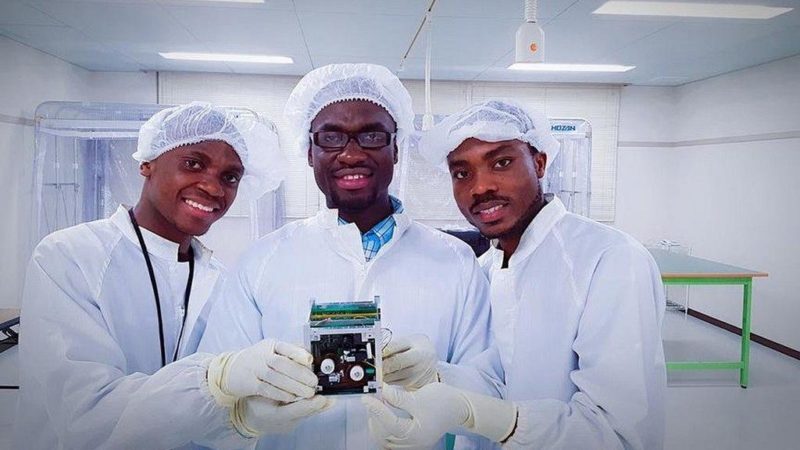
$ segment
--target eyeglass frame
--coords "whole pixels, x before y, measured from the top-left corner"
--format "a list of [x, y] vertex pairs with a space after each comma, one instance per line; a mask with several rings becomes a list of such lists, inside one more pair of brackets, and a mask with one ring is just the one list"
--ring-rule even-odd
[[[354, 133], [350, 133], [342, 131], [332, 130], [321, 130], [323, 131], [309, 132], [309, 137], [312, 144], [317, 146], [325, 152], [340, 152], [344, 150], [350, 142], [351, 140], [355, 140], [360, 148], [367, 151], [378, 150], [390, 146], [396, 142], [396, 132], [389, 132], [381, 130], [375, 130], [361, 131]], [[317, 143], [316, 135], [319, 133], [325, 133], [327, 132], [332, 132], [341, 133], [347, 135], [348, 137], [347, 141], [340, 147], [327, 147]], [[389, 140], [386, 144], [376, 147], [365, 147], [358, 141], [358, 136], [367, 133], [383, 133], [389, 136]]]

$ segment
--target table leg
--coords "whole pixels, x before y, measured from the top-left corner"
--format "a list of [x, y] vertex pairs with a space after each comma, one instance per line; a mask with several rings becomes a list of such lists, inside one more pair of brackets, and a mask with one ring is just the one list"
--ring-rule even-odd
[[747, 279], [744, 284], [742, 322], [741, 347], [741, 353], [740, 386], [745, 389], [748, 385], [749, 373], [750, 339], [751, 317], [752, 283], [752, 279]]

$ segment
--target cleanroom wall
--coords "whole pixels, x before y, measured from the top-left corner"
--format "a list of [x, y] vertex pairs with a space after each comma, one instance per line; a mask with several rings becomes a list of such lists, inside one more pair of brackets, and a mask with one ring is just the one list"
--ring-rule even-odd
[[667, 165], [671, 163], [669, 152], [676, 121], [674, 87], [625, 86], [621, 91], [616, 193], [617, 211], [613, 225], [631, 234], [643, 243], [654, 243], [661, 239], [669, 238], [669, 213], [665, 204], [668, 194], [669, 178], [675, 169]]
[[[647, 242], [667, 238], [691, 247], [693, 255], [770, 273], [754, 283], [752, 332], [795, 349], [800, 349], [800, 276], [800, 202], [796, 199], [800, 191], [800, 80], [800, 56], [789, 58], [673, 88], [626, 87], [622, 90], [618, 168], [616, 226]], [[690, 307], [734, 325], [741, 324], [741, 289], [718, 287], [691, 287]]]
[[83, 78], [87, 72], [73, 65], [0, 36], [0, 59], [3, 63], [0, 67], [0, 131], [0, 178], [7, 185], [6, 204], [4, 209], [8, 212], [0, 223], [0, 243], [4, 256], [0, 260], [0, 307], [16, 307], [25, 268], [19, 262], [25, 247], [25, 230], [30, 222], [29, 207], [31, 199], [33, 140], [33, 120], [35, 107], [46, 99], [80, 99], [83, 86]]
[[44, 101], [57, 100], [152, 103], [156, 101], [155, 74], [135, 73], [107, 73], [91, 72], [4, 37], [0, 37], [0, 97], [0, 174], [7, 187], [5, 212], [5, 220], [0, 222], [0, 247], [5, 255], [0, 260], [0, 308], [18, 306], [24, 276], [25, 266], [19, 263], [27, 250], [27, 232], [31, 222], [30, 211], [32, 180], [32, 163], [34, 143], [33, 123], [35, 108]]

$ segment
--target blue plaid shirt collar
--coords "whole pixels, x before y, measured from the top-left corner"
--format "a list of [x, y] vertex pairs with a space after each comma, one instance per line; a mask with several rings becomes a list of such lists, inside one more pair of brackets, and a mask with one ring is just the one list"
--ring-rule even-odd
[[[387, 243], [392, 239], [396, 225], [394, 215], [389, 215], [367, 232], [362, 234], [362, 245], [366, 261], [369, 261], [376, 256], [383, 245]], [[390, 195], [390, 199], [394, 213], [392, 214], [398, 214], [403, 212], [403, 206], [401, 201]], [[346, 225], [349, 223], [340, 217], [338, 219], [339, 225]]]

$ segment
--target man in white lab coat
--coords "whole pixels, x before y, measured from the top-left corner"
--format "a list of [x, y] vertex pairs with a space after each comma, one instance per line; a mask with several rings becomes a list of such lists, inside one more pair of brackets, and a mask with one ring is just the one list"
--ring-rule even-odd
[[[200, 347], [201, 351], [228, 351], [270, 336], [288, 342], [303, 342], [303, 330], [309, 319], [309, 300], [328, 301], [368, 300], [380, 295], [383, 326], [392, 330], [392, 340], [384, 351], [384, 380], [413, 389], [437, 380], [499, 396], [499, 375], [489, 372], [463, 371], [455, 364], [466, 364], [484, 352], [489, 343], [490, 312], [487, 281], [470, 248], [459, 240], [411, 220], [403, 211], [402, 203], [388, 192], [398, 154], [406, 149], [413, 119], [410, 96], [395, 75], [384, 67], [369, 64], [339, 64], [322, 67], [307, 74], [294, 89], [285, 108], [297, 152], [306, 157], [328, 206], [313, 217], [291, 223], [257, 242], [242, 259], [233, 288], [213, 309]], [[259, 444], [264, 449], [356, 449], [376, 448], [368, 434], [366, 410], [357, 399], [340, 397], [330, 410], [303, 421], [293, 433], [264, 437]], [[438, 436], [431, 445], [444, 446]]]
[[432, 163], [441, 164], [446, 159], [451, 174], [455, 199], [463, 215], [496, 245], [480, 260], [490, 276], [493, 332], [505, 376], [506, 400], [494, 399], [434, 382], [413, 393], [389, 387], [383, 392], [385, 401], [408, 412], [412, 418], [400, 418], [374, 398], [366, 401], [371, 413], [370, 424], [376, 438], [386, 446], [423, 446], [450, 430], [463, 429], [483, 435], [510, 448], [579, 449], [655, 449], [663, 447], [666, 376], [660, 329], [665, 303], [658, 269], [648, 252], [629, 235], [568, 212], [557, 198], [543, 195], [539, 180], [544, 176], [547, 158], [554, 158], [558, 148], [545, 117], [509, 101], [489, 100], [445, 119], [422, 140], [423, 152]]
[[[310, 355], [301, 348], [275, 341], [261, 341], [237, 354], [194, 354], [205, 324], [210, 303], [219, 295], [224, 277], [219, 263], [195, 237], [204, 234], [232, 205], [241, 182], [255, 195], [278, 186], [280, 171], [273, 168], [281, 162], [276, 134], [264, 124], [203, 103], [193, 103], [157, 112], [140, 130], [136, 157], [145, 180], [139, 201], [133, 209], [121, 208], [109, 218], [75, 226], [49, 235], [36, 247], [28, 268], [22, 302], [20, 342], [20, 387], [16, 426], [16, 448], [35, 449], [145, 448], [168, 449], [195, 443], [224, 448], [240, 448], [255, 442], [255, 434], [287, 431], [300, 418], [324, 408], [327, 400], [313, 396], [316, 379], [308, 367]], [[287, 406], [277, 401], [304, 398]]]

